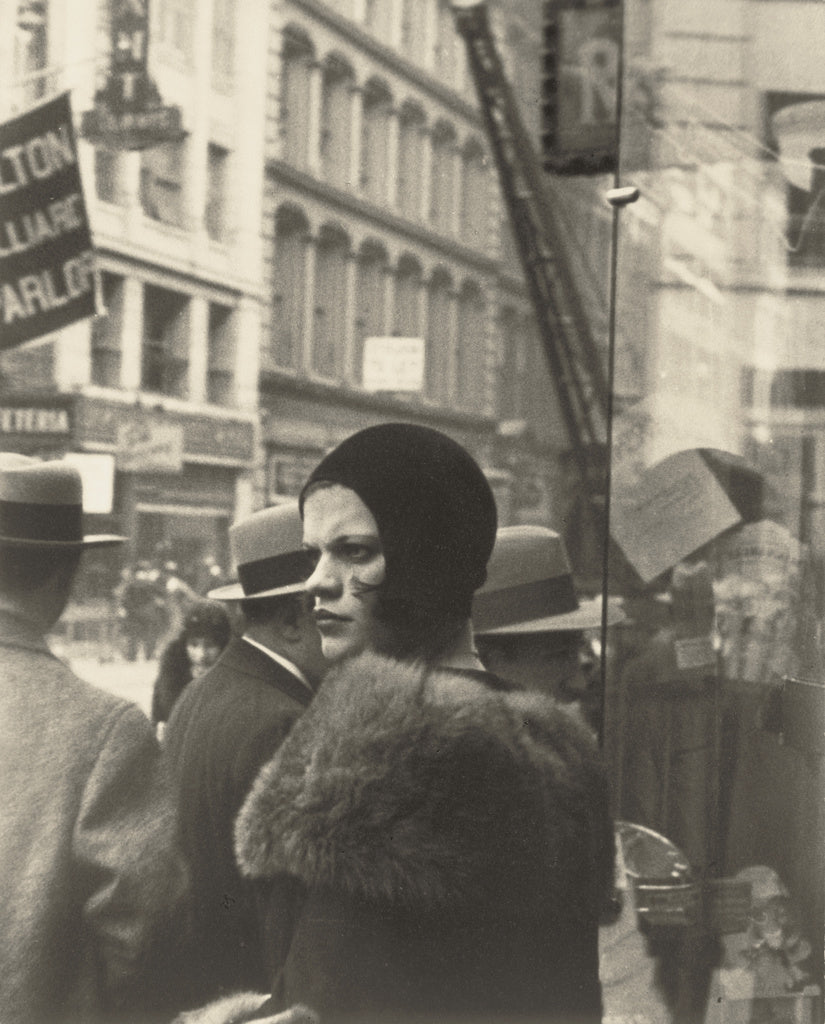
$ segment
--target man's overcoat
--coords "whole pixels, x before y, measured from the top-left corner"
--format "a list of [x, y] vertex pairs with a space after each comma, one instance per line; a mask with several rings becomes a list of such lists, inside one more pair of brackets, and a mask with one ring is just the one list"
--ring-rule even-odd
[[240, 876], [233, 851], [233, 825], [239, 809], [262, 765], [268, 760], [311, 699], [313, 693], [297, 676], [242, 638], [234, 638], [208, 673], [188, 685], [176, 704], [163, 739], [175, 779], [182, 844], [192, 877], [195, 937], [189, 1002], [194, 1005], [221, 994], [246, 987], [259, 987], [267, 982], [260, 955], [254, 887]]
[[237, 820], [237, 853], [245, 874], [271, 885], [265, 933], [272, 977], [270, 1011], [301, 1002], [320, 1013], [322, 1022], [428, 1020], [598, 1022], [601, 1014], [598, 962], [598, 915], [612, 893], [614, 841], [604, 778], [595, 741], [577, 713], [542, 695], [494, 690], [479, 676], [402, 664], [368, 653], [330, 671], [312, 705], [261, 773]]
[[49, 651], [43, 638], [26, 625], [0, 613], [0, 919], [0, 1019], [6, 1024], [52, 1024], [56, 1021], [116, 1020], [128, 1011], [143, 1021], [151, 1009], [163, 1009], [163, 971], [171, 971], [185, 930], [186, 874], [176, 844], [171, 791], [151, 724], [138, 707], [81, 681]]

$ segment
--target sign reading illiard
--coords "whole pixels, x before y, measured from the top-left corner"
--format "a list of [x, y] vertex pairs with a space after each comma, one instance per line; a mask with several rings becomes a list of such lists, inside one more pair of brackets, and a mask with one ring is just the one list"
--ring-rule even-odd
[[0, 125], [0, 350], [9, 349], [94, 314], [94, 255], [82, 188], [68, 93], [64, 94]]

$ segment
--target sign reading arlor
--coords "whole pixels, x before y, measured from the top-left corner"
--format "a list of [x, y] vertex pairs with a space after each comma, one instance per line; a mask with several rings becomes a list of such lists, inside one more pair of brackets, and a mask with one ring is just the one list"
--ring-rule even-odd
[[69, 99], [68, 92], [0, 126], [0, 349], [8, 349], [94, 314], [94, 257], [89, 226], [82, 190]]

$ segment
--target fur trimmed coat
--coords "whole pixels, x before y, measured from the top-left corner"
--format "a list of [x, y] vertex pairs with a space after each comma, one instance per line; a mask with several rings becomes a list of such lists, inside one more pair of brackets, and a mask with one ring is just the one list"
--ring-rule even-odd
[[614, 844], [605, 780], [594, 738], [576, 712], [540, 694], [501, 691], [485, 684], [484, 674], [434, 670], [366, 653], [330, 671], [311, 706], [258, 777], [236, 821], [236, 852], [243, 874], [267, 886], [263, 904], [266, 956], [272, 975], [272, 997], [257, 1014], [262, 1017], [301, 1002], [319, 1013], [323, 1024], [340, 1020], [417, 1020], [598, 1022], [602, 1016], [598, 971], [598, 921], [612, 893]]

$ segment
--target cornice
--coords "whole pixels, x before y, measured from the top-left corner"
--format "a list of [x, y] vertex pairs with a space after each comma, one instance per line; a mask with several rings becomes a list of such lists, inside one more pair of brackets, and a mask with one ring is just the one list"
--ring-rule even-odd
[[394, 234], [403, 236], [418, 244], [437, 250], [447, 257], [458, 262], [471, 265], [487, 273], [494, 274], [499, 272], [500, 264], [498, 260], [384, 209], [345, 190], [320, 180], [282, 160], [270, 158], [266, 165], [267, 174], [272, 178], [283, 181], [305, 192], [310, 196], [342, 211], [367, 221]]

